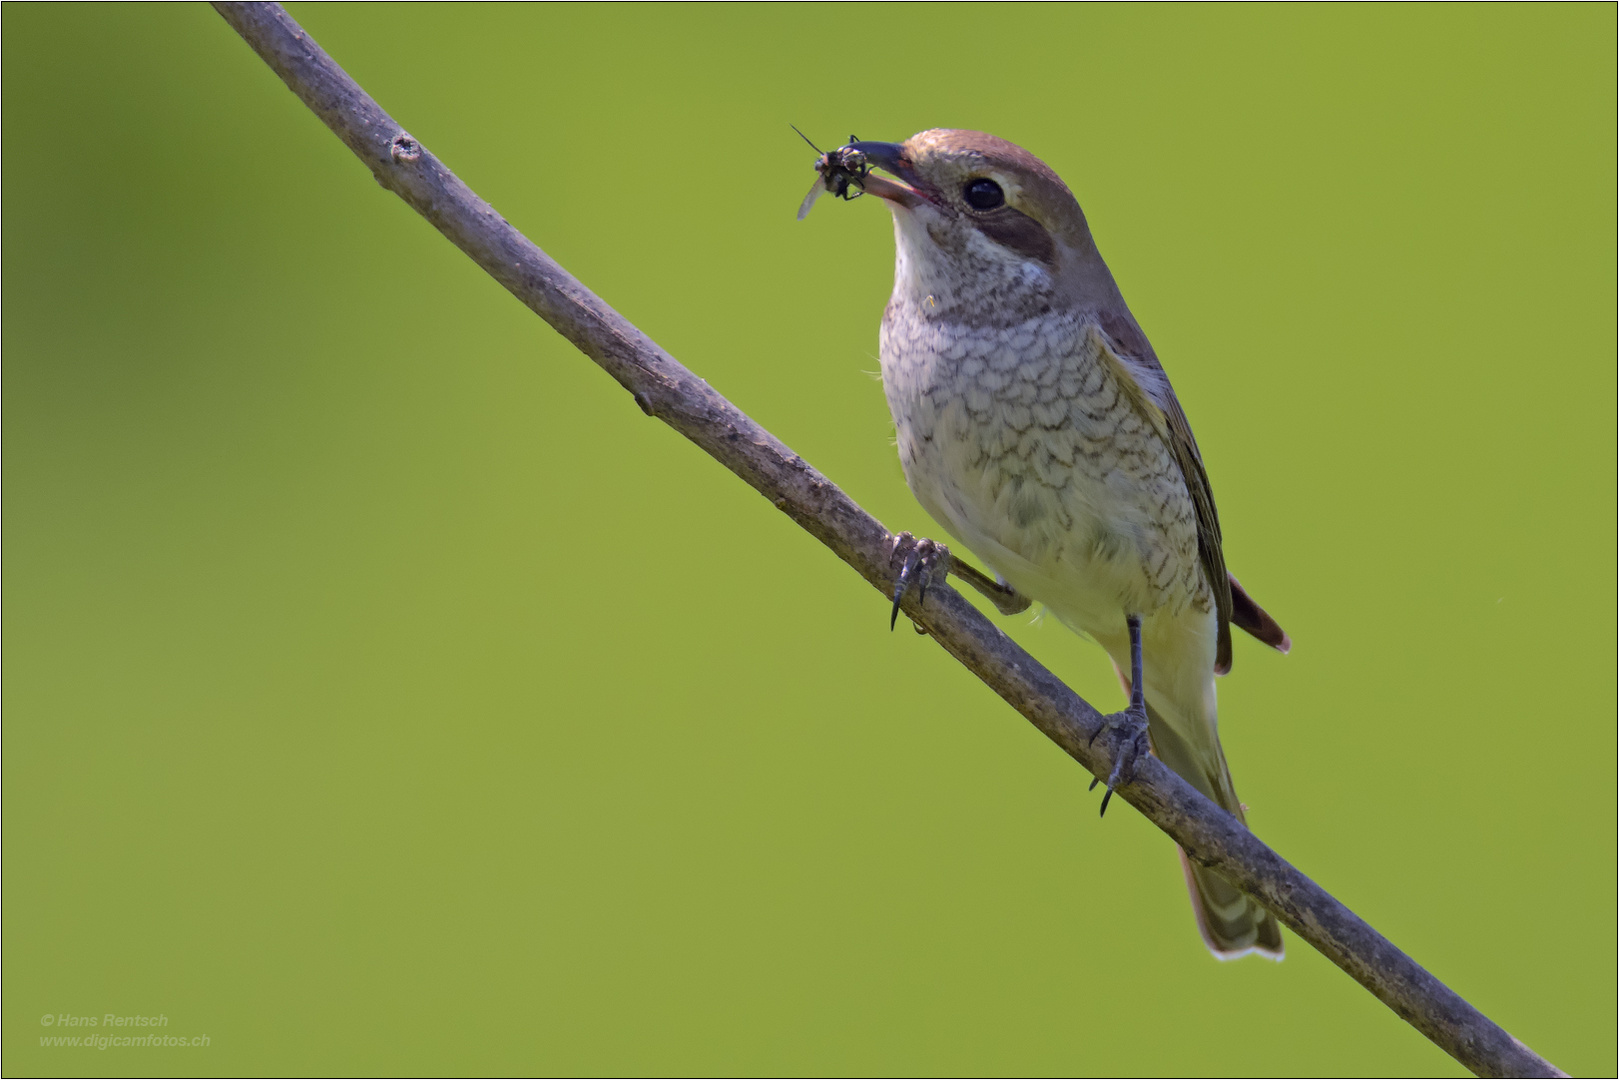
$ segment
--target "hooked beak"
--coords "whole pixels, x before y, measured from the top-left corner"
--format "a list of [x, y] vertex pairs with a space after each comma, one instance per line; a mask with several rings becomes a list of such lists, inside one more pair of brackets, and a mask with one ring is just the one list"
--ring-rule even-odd
[[864, 153], [869, 163], [898, 177], [897, 181], [869, 174], [860, 182], [863, 190], [897, 205], [912, 208], [924, 202], [932, 201], [913, 185], [916, 177], [905, 154], [904, 145], [894, 143], [857, 141], [849, 144], [847, 148]]

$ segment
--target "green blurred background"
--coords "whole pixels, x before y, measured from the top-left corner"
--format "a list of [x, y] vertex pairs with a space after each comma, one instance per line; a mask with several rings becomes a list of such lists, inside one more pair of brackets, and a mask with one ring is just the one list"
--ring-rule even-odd
[[[4, 14], [4, 1062], [6, 1073], [1459, 1074], [1461, 1069], [1295, 937], [1286, 963], [1216, 964], [1199, 944], [1170, 842], [1127, 807], [1098, 822], [1084, 773], [925, 638], [889, 632], [882, 598], [745, 486], [660, 424], [383, 189], [207, 7], [6, 7]], [[533, 240], [892, 527], [936, 532], [905, 489], [875, 371], [876, 328], [891, 280], [891, 225], [875, 199], [792, 217], [813, 173], [789, 120], [826, 145], [947, 125], [987, 129], [1030, 147], [1067, 178], [1179, 390], [1211, 468], [1234, 569], [1298, 643], [1285, 659], [1245, 639], [1221, 697], [1225, 745], [1258, 834], [1513, 1033], [1574, 1074], [1615, 1071], [1615, 12], [1613, 7], [296, 7], [291, 12], [396, 117]], [[157, 1013], [208, 1049], [42, 1049], [42, 1014]], [[1007, 629], [1102, 708], [1122, 701], [1102, 653], [1055, 624], [1016, 617]]]

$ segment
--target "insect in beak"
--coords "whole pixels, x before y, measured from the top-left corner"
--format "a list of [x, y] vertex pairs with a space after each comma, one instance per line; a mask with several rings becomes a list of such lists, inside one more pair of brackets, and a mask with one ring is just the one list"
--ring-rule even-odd
[[[820, 155], [815, 164], [817, 178], [799, 208], [796, 220], [803, 220], [823, 192], [829, 192], [848, 201], [863, 194], [864, 183], [871, 167], [865, 154], [849, 145], [830, 152], [823, 152], [794, 126], [794, 130]], [[860, 141], [855, 137], [850, 137], [850, 144]]]

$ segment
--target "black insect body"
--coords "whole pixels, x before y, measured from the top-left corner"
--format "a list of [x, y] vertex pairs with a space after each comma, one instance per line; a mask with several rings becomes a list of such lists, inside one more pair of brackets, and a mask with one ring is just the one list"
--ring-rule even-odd
[[[863, 194], [862, 182], [872, 169], [864, 153], [848, 145], [830, 152], [822, 152], [799, 131], [800, 136], [820, 155], [815, 164], [818, 177], [800, 207], [797, 218], [803, 220], [823, 191], [849, 201]], [[851, 134], [850, 143], [858, 143], [858, 139]]]

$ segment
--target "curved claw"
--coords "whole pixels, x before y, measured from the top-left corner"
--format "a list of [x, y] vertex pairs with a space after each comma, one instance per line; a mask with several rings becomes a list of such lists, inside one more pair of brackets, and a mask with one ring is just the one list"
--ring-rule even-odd
[[936, 574], [948, 575], [951, 556], [946, 546], [924, 538], [919, 539], [909, 532], [902, 532], [894, 537], [891, 560], [899, 558], [902, 551], [904, 556], [893, 593], [890, 624], [891, 631], [895, 628], [903, 597], [914, 581], [919, 589], [919, 603], [925, 604], [928, 589]]
[[[1112, 755], [1113, 764], [1106, 781], [1106, 788], [1098, 816], [1104, 816], [1112, 795], [1117, 788], [1134, 781], [1137, 763], [1142, 755], [1150, 753], [1145, 708], [1133, 703], [1131, 707], [1119, 713], [1109, 715], [1088, 741], [1088, 745], [1093, 745], [1097, 737], [1106, 732], [1114, 744]], [[1100, 777], [1093, 779], [1087, 790], [1093, 790], [1097, 784], [1102, 782]]]
[[1108, 779], [1107, 786], [1099, 811], [1099, 817], [1104, 816], [1112, 794], [1116, 788], [1133, 780], [1138, 759], [1147, 750], [1142, 744], [1146, 742], [1144, 729], [1138, 733], [1121, 747], [1121, 751], [1116, 758]]
[[[913, 547], [901, 568], [893, 595], [893, 599], [891, 615], [891, 631], [895, 628], [900, 610], [901, 601], [910, 583], [911, 576], [920, 561], [919, 547]], [[924, 577], [922, 589], [922, 597], [925, 602], [926, 581]]]

